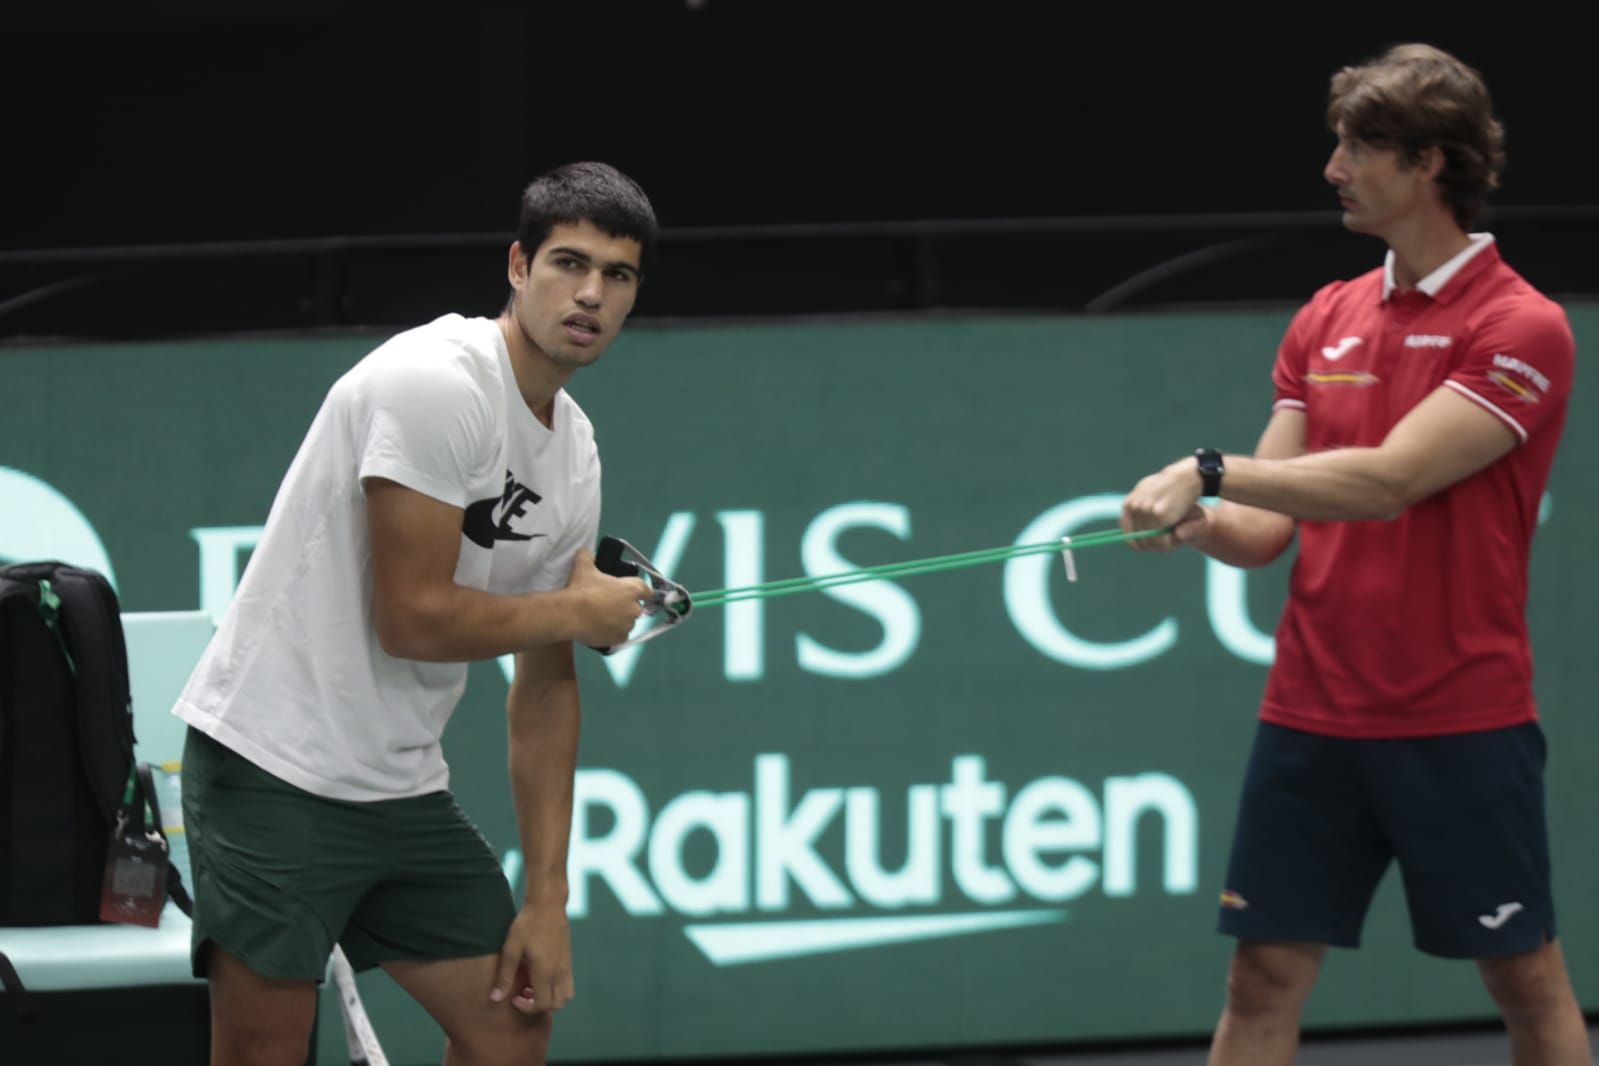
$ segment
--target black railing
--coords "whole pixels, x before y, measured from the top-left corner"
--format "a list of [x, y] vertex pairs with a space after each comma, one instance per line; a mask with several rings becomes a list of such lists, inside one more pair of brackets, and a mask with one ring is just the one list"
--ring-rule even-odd
[[[1379, 245], [1341, 230], [1336, 211], [975, 219], [667, 228], [661, 235], [659, 259], [642, 293], [636, 316], [661, 319], [959, 311], [1101, 312], [1190, 305], [1298, 302], [1325, 281], [1369, 269], [1380, 259]], [[358, 236], [0, 251], [0, 337], [132, 338], [335, 328], [391, 328], [448, 311], [491, 313], [504, 299], [503, 255], [509, 233]], [[1599, 272], [1588, 259], [1599, 231], [1599, 206], [1500, 207], [1485, 217], [1513, 265], [1543, 290], [1561, 298], [1599, 298]]]

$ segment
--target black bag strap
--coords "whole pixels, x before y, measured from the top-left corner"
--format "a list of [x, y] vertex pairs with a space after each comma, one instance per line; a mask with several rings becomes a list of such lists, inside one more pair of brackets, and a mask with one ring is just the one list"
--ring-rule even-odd
[[62, 601], [55, 591], [54, 584], [50, 578], [41, 578], [38, 583], [37, 609], [44, 624], [64, 658], [70, 675], [77, 679], [78, 668], [63, 629], [64, 624], [61, 617]]
[[194, 912], [194, 904], [181, 878], [181, 874], [176, 865], [169, 861], [167, 868], [167, 895], [178, 907], [182, 913], [192, 919]]
[[37, 1018], [37, 1010], [12, 963], [4, 953], [0, 951], [0, 986], [4, 987], [8, 999], [13, 999], [16, 1015], [23, 1023], [33, 1023]]
[[193, 903], [183, 883], [180, 872], [170, 858], [171, 849], [164, 830], [164, 822], [154, 781], [153, 769], [148, 763], [140, 762], [137, 766], [137, 777], [144, 802], [134, 807], [141, 819], [147, 809], [153, 822], [151, 827], [161, 838], [168, 857], [166, 872], [166, 883], [167, 895], [185, 915], [193, 917]]
[[113, 818], [121, 797], [121, 789], [133, 761], [134, 739], [126, 649], [118, 600], [108, 581], [96, 571], [52, 563], [52, 572], [39, 580], [49, 582], [49, 593], [59, 601], [58, 625], [75, 672], [80, 749], [89, 783], [107, 818]]

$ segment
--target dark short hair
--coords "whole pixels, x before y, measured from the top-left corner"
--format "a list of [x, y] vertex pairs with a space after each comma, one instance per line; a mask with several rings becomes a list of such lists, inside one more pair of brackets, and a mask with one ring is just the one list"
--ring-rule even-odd
[[1341, 70], [1331, 78], [1327, 122], [1335, 132], [1342, 126], [1344, 135], [1381, 147], [1397, 150], [1408, 163], [1415, 163], [1426, 148], [1437, 146], [1444, 156], [1444, 166], [1437, 179], [1443, 196], [1462, 228], [1469, 228], [1483, 208], [1489, 192], [1497, 187], [1505, 159], [1503, 126], [1495, 119], [1490, 95], [1480, 73], [1448, 53], [1427, 44], [1403, 44], [1392, 47], [1372, 62]]
[[613, 237], [632, 238], [642, 245], [640, 269], [651, 259], [659, 227], [652, 206], [639, 185], [614, 167], [600, 162], [577, 162], [550, 171], [533, 180], [523, 191], [517, 237], [524, 255], [531, 257], [549, 236], [556, 225], [587, 221]]

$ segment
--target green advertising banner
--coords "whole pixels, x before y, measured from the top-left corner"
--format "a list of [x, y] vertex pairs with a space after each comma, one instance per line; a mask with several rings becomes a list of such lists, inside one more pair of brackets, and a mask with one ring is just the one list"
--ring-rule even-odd
[[[554, 1057], [581, 1060], [1041, 1043], [1203, 1034], [1219, 1012], [1230, 943], [1212, 931], [1238, 794], [1290, 561], [1247, 574], [1188, 553], [1154, 557], [1111, 546], [1077, 552], [1075, 582], [1057, 554], [696, 611], [679, 631], [606, 659], [581, 652], [585, 718], [569, 866], [578, 998], [557, 1020]], [[1269, 369], [1288, 311], [770, 324], [729, 327], [635, 326], [570, 388], [595, 423], [605, 468], [605, 531], [628, 539], [691, 589], [704, 590], [975, 549], [1046, 541], [1113, 526], [1121, 495], [1142, 475], [1201, 444], [1249, 452], [1270, 413]], [[329, 384], [380, 340], [376, 336], [0, 350], [8, 403], [0, 427], [0, 557], [62, 557], [112, 573], [127, 612], [224, 611], [279, 482]], [[1599, 669], [1585, 642], [1596, 621], [1591, 530], [1599, 519], [1582, 462], [1598, 444], [1592, 422], [1571, 419], [1534, 551], [1531, 607], [1545, 727], [1560, 928], [1583, 1005], [1599, 1008], [1598, 866], [1582, 833], [1599, 799], [1582, 754], [1599, 746], [1592, 705]], [[1371, 1026], [1492, 1017], [1475, 968], [1415, 953], [1396, 880], [1391, 875], [1368, 922], [1362, 951], [1333, 953], [1306, 1020], [1311, 1026]], [[519, 883], [519, 859], [505, 770], [504, 667], [480, 663], [444, 741], [455, 791]], [[396, 1063], [437, 1061], [443, 1037], [381, 974], [361, 982], [376, 1029]], [[1599, 307], [1570, 308], [1580, 350], [1599, 343]], [[1599, 405], [1593, 376], [1579, 373], [1574, 413]], [[323, 1049], [339, 1047], [338, 1023], [324, 1021]]]

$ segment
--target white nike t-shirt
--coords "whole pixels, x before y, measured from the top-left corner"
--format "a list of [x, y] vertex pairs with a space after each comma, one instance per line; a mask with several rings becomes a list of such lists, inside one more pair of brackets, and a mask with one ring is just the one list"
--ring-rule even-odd
[[447, 788], [449, 777], [439, 738], [465, 687], [468, 664], [398, 660], [381, 650], [372, 620], [371, 553], [361, 478], [384, 477], [465, 511], [455, 582], [502, 595], [564, 588], [577, 549], [594, 545], [600, 514], [600, 465], [590, 422], [565, 391], [557, 392], [549, 429], [534, 416], [519, 393], [499, 325], [494, 320], [450, 315], [394, 337], [364, 358], [333, 386], [283, 481], [231, 607], [173, 710], [178, 717], [283, 780], [320, 796], [361, 802], [406, 797]]

